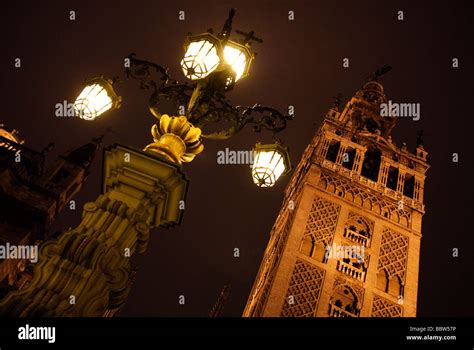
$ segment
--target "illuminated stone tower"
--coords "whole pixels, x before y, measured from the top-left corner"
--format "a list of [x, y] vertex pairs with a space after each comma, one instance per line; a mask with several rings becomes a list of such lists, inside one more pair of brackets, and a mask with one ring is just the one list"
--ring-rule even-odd
[[409, 152], [405, 144], [397, 148], [390, 135], [397, 118], [380, 116], [380, 104], [387, 102], [383, 87], [376, 79], [367, 83], [350, 100], [341, 113], [337, 102], [328, 112], [323, 123], [307, 148], [286, 190], [282, 207], [271, 233], [269, 242], [243, 315], [254, 317], [264, 316], [311, 317], [394, 317], [416, 316], [421, 229], [424, 211], [423, 194], [425, 175], [428, 168], [425, 151], [420, 137], [414, 154]]

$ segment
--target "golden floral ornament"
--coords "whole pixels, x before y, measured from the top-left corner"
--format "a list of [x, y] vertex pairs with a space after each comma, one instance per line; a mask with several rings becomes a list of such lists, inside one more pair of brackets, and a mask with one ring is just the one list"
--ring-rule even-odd
[[201, 140], [201, 129], [192, 125], [185, 116], [170, 116], [164, 113], [160, 118], [158, 123], [152, 126], [151, 131], [154, 142], [146, 146], [144, 150], [157, 154], [174, 163], [181, 164], [184, 162], [191, 162], [195, 156], [203, 151], [204, 147]]

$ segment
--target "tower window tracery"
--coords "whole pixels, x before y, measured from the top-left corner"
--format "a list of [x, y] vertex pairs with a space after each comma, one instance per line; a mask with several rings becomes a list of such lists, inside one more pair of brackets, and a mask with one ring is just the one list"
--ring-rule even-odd
[[370, 147], [366, 152], [364, 158], [361, 174], [362, 176], [371, 180], [375, 182], [378, 180], [378, 175], [380, 167], [381, 161], [381, 151], [374, 147]]
[[356, 149], [351, 147], [347, 147], [343, 157], [342, 166], [347, 169], [352, 170], [354, 163], [356, 153]]
[[337, 157], [341, 144], [339, 141], [333, 140], [330, 144], [327, 151], [326, 155], [326, 159], [334, 163], [336, 162]]
[[391, 166], [390, 165], [388, 172], [388, 174], [386, 186], [391, 189], [395, 191], [397, 190], [397, 186], [398, 182], [399, 172], [398, 168]]
[[415, 177], [412, 175], [407, 173], [406, 172], [405, 177], [403, 192], [404, 195], [410, 198], [413, 198], [414, 194], [415, 181]]
[[343, 236], [347, 239], [353, 242], [365, 246], [363, 247], [368, 247], [370, 244], [370, 240], [372, 235], [373, 225], [369, 223], [366, 219], [359, 216], [356, 216], [352, 214], [346, 222], [345, 224]]
[[329, 305], [329, 313], [328, 311], [330, 317], [358, 317], [360, 313], [360, 303], [358, 299], [357, 295], [351, 287], [347, 285], [339, 285], [334, 291], [331, 297]]

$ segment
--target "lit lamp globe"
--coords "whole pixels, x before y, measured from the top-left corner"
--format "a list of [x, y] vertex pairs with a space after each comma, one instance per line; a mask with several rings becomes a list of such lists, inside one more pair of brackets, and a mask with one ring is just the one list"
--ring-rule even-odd
[[232, 69], [235, 73], [235, 82], [242, 78], [246, 77], [249, 73], [250, 65], [253, 59], [253, 55], [248, 46], [237, 43], [236, 42], [228, 41], [224, 49], [224, 57], [225, 61]]
[[74, 103], [74, 108], [76, 115], [85, 120], [93, 120], [108, 110], [112, 108], [116, 109], [120, 107], [121, 101], [121, 97], [117, 96], [112, 86], [112, 81], [100, 76], [87, 81], [84, 88]]
[[287, 149], [283, 146], [277, 143], [275, 144], [268, 144], [264, 145], [257, 143], [254, 148], [254, 160], [252, 168], [252, 177], [255, 184], [260, 187], [273, 187], [281, 175], [286, 175], [291, 169], [290, 161]]
[[188, 37], [185, 43], [185, 54], [181, 62], [181, 67], [185, 76], [192, 80], [197, 80], [205, 78], [215, 70], [220, 65], [220, 58], [222, 50], [219, 39], [215, 36], [209, 33]]

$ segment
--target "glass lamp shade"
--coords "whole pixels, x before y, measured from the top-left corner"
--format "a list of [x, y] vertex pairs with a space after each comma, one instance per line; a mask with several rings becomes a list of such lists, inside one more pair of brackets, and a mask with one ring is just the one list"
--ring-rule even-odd
[[249, 69], [253, 56], [248, 47], [231, 41], [228, 41], [224, 49], [224, 58], [226, 63], [232, 67], [232, 69], [235, 73], [235, 82], [242, 78], [248, 75]]
[[203, 79], [210, 74], [219, 66], [221, 49], [219, 39], [209, 33], [191, 37], [189, 37], [185, 46], [185, 53], [184, 57], [181, 61], [181, 67], [185, 76], [190, 79], [193, 80]]
[[254, 148], [254, 160], [252, 168], [252, 177], [255, 184], [260, 187], [273, 187], [280, 176], [286, 174], [291, 170], [291, 166], [287, 149], [279, 144], [272, 144], [264, 145], [257, 143]]
[[111, 108], [120, 108], [121, 97], [117, 96], [112, 86], [112, 82], [102, 77], [98, 77], [90, 80], [86, 83], [86, 85], [74, 103], [74, 108], [76, 115], [85, 120], [93, 120]]

